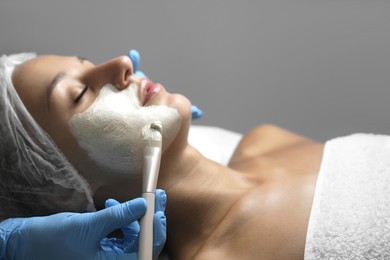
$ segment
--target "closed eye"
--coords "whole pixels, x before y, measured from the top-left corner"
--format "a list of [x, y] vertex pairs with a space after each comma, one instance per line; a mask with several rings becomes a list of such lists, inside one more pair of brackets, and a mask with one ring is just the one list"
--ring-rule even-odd
[[87, 84], [82, 90], [78, 96], [76, 98], [74, 102], [76, 103], [81, 99], [88, 89], [89, 88]]

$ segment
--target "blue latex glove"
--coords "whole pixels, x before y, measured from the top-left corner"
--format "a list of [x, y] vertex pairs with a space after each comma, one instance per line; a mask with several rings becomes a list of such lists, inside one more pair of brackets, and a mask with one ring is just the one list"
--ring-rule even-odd
[[[146, 201], [141, 197], [121, 204], [111, 199], [105, 203], [108, 208], [92, 213], [61, 213], [44, 217], [19, 218], [9, 219], [0, 223], [0, 259], [7, 259], [83, 259], [137, 259], [139, 226], [137, 221], [146, 213]], [[163, 247], [166, 237], [166, 219], [164, 213], [166, 202], [166, 196], [164, 190], [156, 190], [156, 212], [154, 216], [154, 260], [157, 258]], [[106, 236], [120, 227], [125, 238], [107, 238]]]
[[[142, 77], [146, 77], [146, 76], [143, 72], [139, 70], [140, 60], [140, 54], [135, 50], [130, 50], [128, 54], [131, 60], [132, 61], [134, 74], [139, 76]], [[203, 116], [203, 111], [197, 107], [193, 105], [192, 106], [191, 108], [192, 112], [192, 119], [197, 119]]]
[[194, 105], [191, 106], [192, 114], [192, 119], [197, 119], [202, 117], [203, 115], [203, 111]]
[[142, 78], [146, 78], [146, 76], [143, 72], [139, 70], [140, 60], [140, 55], [138, 51], [134, 50], [130, 50], [128, 54], [128, 55], [132, 62], [133, 66], [133, 73], [138, 76]]

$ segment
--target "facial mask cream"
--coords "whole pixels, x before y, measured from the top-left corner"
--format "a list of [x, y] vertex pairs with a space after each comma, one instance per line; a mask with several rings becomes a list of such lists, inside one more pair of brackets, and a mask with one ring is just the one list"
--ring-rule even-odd
[[177, 110], [163, 105], [142, 107], [138, 95], [138, 86], [134, 83], [127, 88], [120, 91], [111, 85], [107, 85], [102, 88], [98, 96], [92, 105], [84, 112], [73, 115], [69, 121], [70, 130], [77, 140], [79, 144], [98, 165], [116, 173], [125, 174], [141, 174], [142, 166], [143, 148], [141, 140], [141, 133], [144, 126], [158, 120], [162, 122], [163, 149], [171, 143], [179, 131], [180, 117]]

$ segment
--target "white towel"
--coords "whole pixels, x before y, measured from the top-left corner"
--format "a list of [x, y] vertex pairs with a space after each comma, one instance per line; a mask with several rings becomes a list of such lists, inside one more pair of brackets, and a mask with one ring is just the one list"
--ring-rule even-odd
[[230, 159], [242, 137], [242, 134], [227, 130], [222, 128], [210, 126], [192, 125], [189, 132], [188, 142], [192, 145], [201, 153], [206, 157], [217, 162], [226, 166], [230, 160]]
[[326, 143], [315, 193], [306, 240], [305, 253], [305, 259], [390, 259], [390, 137], [382, 135], [362, 134], [355, 134], [347, 137], [336, 138]]

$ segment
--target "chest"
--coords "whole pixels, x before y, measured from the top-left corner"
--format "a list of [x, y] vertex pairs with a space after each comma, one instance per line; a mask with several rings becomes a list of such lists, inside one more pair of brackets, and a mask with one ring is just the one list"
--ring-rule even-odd
[[306, 235], [311, 208], [314, 189], [313, 183], [308, 179], [302, 181], [291, 181], [267, 183], [251, 190], [240, 199], [233, 206], [225, 217], [214, 229], [198, 252], [195, 259], [303, 259]]
[[314, 144], [303, 144], [298, 146], [281, 150], [268, 155], [241, 161], [241, 163], [235, 165], [253, 184], [253, 188], [249, 189], [233, 206], [225, 217], [213, 231], [196, 259], [303, 259], [306, 235], [316, 181], [322, 157], [322, 145]]

